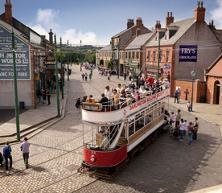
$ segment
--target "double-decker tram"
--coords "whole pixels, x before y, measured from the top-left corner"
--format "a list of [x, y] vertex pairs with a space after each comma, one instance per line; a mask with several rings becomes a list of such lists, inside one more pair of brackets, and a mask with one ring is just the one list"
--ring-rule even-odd
[[[83, 135], [84, 140], [83, 153], [83, 160], [82, 165], [90, 169], [108, 169], [117, 167], [127, 159], [130, 153], [147, 138], [158, 130], [165, 122], [165, 112], [168, 107], [167, 98], [169, 95], [169, 88], [161, 91], [148, 95], [135, 102], [127, 105], [123, 103], [116, 108], [113, 108], [111, 104], [105, 107], [101, 104], [97, 103], [83, 103], [82, 107]], [[90, 129], [90, 131], [86, 132], [86, 128]], [[86, 140], [86, 135], [88, 135]]]

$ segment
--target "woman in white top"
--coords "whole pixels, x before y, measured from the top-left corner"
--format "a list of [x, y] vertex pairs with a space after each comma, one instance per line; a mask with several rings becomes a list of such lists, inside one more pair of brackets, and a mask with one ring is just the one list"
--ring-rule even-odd
[[180, 124], [179, 129], [180, 139], [183, 140], [187, 127], [187, 124], [182, 118]]
[[105, 93], [105, 97], [106, 97], [110, 100], [112, 97], [112, 91], [111, 93], [110, 88], [111, 87], [107, 86], [105, 88], [104, 95]]

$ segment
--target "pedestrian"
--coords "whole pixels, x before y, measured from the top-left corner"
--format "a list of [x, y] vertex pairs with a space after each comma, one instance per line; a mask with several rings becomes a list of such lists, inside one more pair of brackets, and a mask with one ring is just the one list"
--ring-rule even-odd
[[186, 123], [182, 118], [180, 124], [179, 128], [180, 140], [184, 140], [183, 139], [185, 135], [186, 129]]
[[44, 89], [41, 90], [42, 92], [43, 104], [47, 103], [46, 102], [46, 90]]
[[193, 140], [197, 140], [197, 134], [199, 126], [198, 118], [196, 116], [194, 121], [193, 128]]
[[132, 79], [132, 75], [130, 71], [129, 73], [129, 79], [130, 83]]
[[179, 86], [178, 88], [178, 92], [177, 103], [181, 102], [180, 101], [181, 91]]
[[127, 75], [125, 71], [124, 73], [124, 81], [126, 81], [126, 80]]
[[177, 102], [178, 104], [178, 90], [177, 88], [174, 94], [174, 103], [176, 103]]
[[188, 145], [192, 145], [191, 144], [193, 140], [193, 123], [191, 122], [189, 122], [189, 124], [187, 128], [188, 132]]
[[108, 73], [108, 79], [110, 82], [110, 80], [111, 75], [109, 71]]
[[78, 110], [80, 108], [81, 104], [81, 99], [79, 98], [77, 98], [77, 100], [75, 104], [75, 106]]
[[181, 111], [182, 110], [178, 109], [176, 117], [176, 122], [175, 126], [177, 127], [180, 123], [181, 117]]
[[82, 73], [81, 75], [83, 82], [85, 79], [85, 73]]
[[190, 100], [189, 102], [188, 100], [187, 105], [188, 112], [191, 112], [192, 110], [192, 106]]
[[92, 73], [90, 73], [89, 75], [89, 79], [91, 82], [92, 77]]
[[49, 106], [51, 104], [50, 97], [51, 99], [51, 95], [49, 89], [48, 90], [47, 88], [46, 93], [48, 104]]
[[29, 152], [30, 143], [29, 143], [27, 138], [25, 136], [24, 140], [21, 145], [21, 150], [23, 154], [23, 158], [26, 169], [28, 169], [29, 165], [28, 166]]
[[3, 164], [3, 156], [1, 152], [0, 153], [0, 165], [2, 168]]
[[88, 78], [88, 74], [86, 72], [85, 74], [84, 78], [85, 76], [85, 80], [86, 82]]
[[5, 162], [5, 167], [6, 171], [7, 171], [12, 168], [12, 157], [11, 152], [12, 152], [10, 144], [9, 146], [9, 141], [8, 143], [7, 141], [3, 149], [3, 155]]

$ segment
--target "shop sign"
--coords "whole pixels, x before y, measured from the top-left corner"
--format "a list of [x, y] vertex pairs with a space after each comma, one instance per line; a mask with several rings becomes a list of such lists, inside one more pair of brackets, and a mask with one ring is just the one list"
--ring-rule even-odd
[[197, 62], [197, 45], [180, 45], [179, 50], [179, 62]]
[[[0, 27], [0, 80], [11, 80], [14, 78], [13, 65], [13, 61], [12, 42], [12, 36], [10, 32], [5, 29], [1, 26]], [[15, 53], [15, 60], [17, 75], [17, 79], [20, 80], [30, 80], [31, 77], [30, 72], [29, 48], [29, 47], [30, 46], [22, 41], [22, 40], [15, 36], [15, 48], [16, 46]]]

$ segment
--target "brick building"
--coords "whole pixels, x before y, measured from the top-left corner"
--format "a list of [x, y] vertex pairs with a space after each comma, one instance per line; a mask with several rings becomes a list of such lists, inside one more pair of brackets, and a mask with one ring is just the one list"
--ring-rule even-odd
[[0, 34], [0, 53], [1, 57], [0, 64], [0, 108], [14, 108], [14, 93], [13, 76], [14, 78], [13, 69], [12, 44], [12, 29], [13, 29], [15, 40], [16, 53], [15, 55], [17, 75], [18, 95], [18, 100], [24, 102], [27, 107], [32, 107], [36, 108], [37, 102], [37, 98], [36, 94], [37, 90], [42, 88], [46, 88], [47, 71], [46, 64], [46, 60], [53, 51], [54, 49], [54, 45], [48, 41], [45, 37], [40, 35], [22, 23], [12, 16], [12, 5], [10, 0], [5, 0], [5, 12], [0, 15]]
[[[142, 18], [138, 17], [135, 24], [133, 19], [128, 19], [127, 22], [127, 28], [119, 33], [111, 37], [111, 42], [110, 47], [111, 45], [111, 51], [112, 55], [111, 57], [112, 69], [118, 71], [120, 71], [120, 74], [122, 74], [124, 70], [125, 60], [125, 49], [129, 44], [133, 40], [138, 36], [142, 34], [144, 34], [150, 32], [150, 30], [143, 25]], [[99, 54], [108, 56], [108, 58], [109, 60], [110, 55], [110, 51], [109, 46], [107, 46], [103, 49], [99, 50], [97, 54], [98, 57], [97, 64], [100, 64], [99, 57], [101, 55]], [[109, 62], [108, 60], [106, 61]]]
[[[133, 72], [137, 74], [143, 70], [142, 67], [146, 68], [145, 67], [146, 63], [145, 59], [146, 57], [145, 49], [145, 45], [154, 34], [153, 32], [149, 32], [141, 35], [138, 35], [125, 49], [125, 50], [124, 54], [121, 54], [120, 57], [121, 63], [124, 63], [125, 70], [126, 72], [129, 71]], [[122, 57], [125, 56], [124, 58]]]
[[110, 67], [108, 66], [112, 59], [112, 50], [111, 45], [108, 45], [104, 47], [97, 51], [96, 56], [96, 65], [100, 67], [106, 68]]
[[207, 103], [214, 104], [218, 104], [222, 105], [222, 53], [212, 64], [207, 70], [206, 76], [207, 86]]
[[[194, 16], [195, 17], [174, 22], [174, 18], [171, 12], [168, 12], [166, 19], [166, 27], [162, 29], [159, 20], [156, 24], [156, 34], [146, 45], [146, 59], [147, 71], [157, 73], [158, 55], [158, 48], [160, 47], [159, 63], [159, 72], [161, 75], [169, 78], [171, 83], [171, 95], [173, 96], [176, 87], [181, 87], [181, 98], [190, 100], [192, 91], [192, 81], [194, 84], [194, 101], [199, 102], [203, 102], [206, 97], [206, 87], [204, 81], [204, 72], [210, 65], [221, 53], [221, 43], [210, 26], [205, 21], [205, 9], [203, 6], [203, 2], [199, 1], [197, 7], [194, 12]], [[188, 55], [183, 56], [184, 52]], [[160, 46], [158, 44], [160, 41]]]

